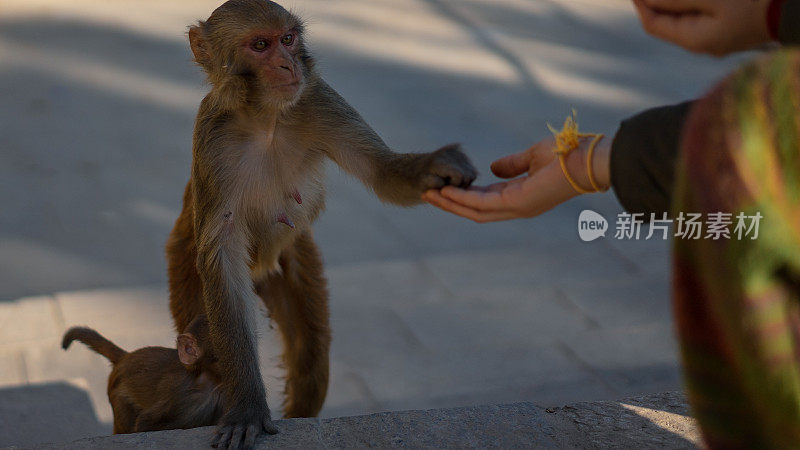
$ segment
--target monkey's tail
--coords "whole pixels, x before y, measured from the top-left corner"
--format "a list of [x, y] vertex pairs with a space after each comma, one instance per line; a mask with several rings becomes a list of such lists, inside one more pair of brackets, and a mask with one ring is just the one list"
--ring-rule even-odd
[[91, 349], [107, 358], [115, 365], [127, 352], [110, 341], [91, 328], [83, 327], [71, 327], [65, 334], [62, 341], [62, 347], [65, 351], [74, 340], [84, 343]]

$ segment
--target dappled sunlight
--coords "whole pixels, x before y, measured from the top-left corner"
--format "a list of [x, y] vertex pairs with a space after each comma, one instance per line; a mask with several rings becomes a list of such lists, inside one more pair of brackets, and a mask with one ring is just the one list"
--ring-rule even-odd
[[[612, 106], [639, 107], [661, 101], [658, 96], [645, 94], [623, 83], [598, 79], [591, 74], [596, 70], [608, 71], [616, 65], [618, 71], [632, 68], [634, 63], [620, 69], [618, 54], [596, 52], [548, 41], [511, 35], [498, 28], [491, 28], [482, 34], [496, 44], [488, 48], [466, 28], [443, 14], [421, 14], [393, 3], [379, 2], [344, 14], [338, 9], [325, 14], [325, 23], [313, 23], [313, 37], [325, 45], [374, 58], [456, 75], [483, 78], [510, 85], [521, 86], [523, 79], [529, 78], [542, 90], [556, 96], [574, 100], [587, 100]], [[555, 2], [508, 1], [498, 2], [498, 6], [515, 8], [521, 13], [545, 17], [553, 15]], [[612, 13], [631, 17], [630, 6], [613, 1]], [[525, 49], [513, 52], [516, 56], [513, 61], [491, 47], [501, 45], [506, 49]], [[422, 2], [423, 8], [429, 10], [430, 6]], [[517, 62], [522, 61], [524, 74]], [[584, 3], [584, 10], [591, 7]]]
[[127, 206], [127, 210], [134, 216], [154, 223], [165, 227], [169, 227], [173, 225], [180, 212], [180, 210], [169, 208], [157, 202], [141, 198], [130, 202]]
[[[666, 431], [677, 435], [698, 446], [702, 445], [702, 440], [698, 430], [694, 425], [694, 420], [687, 416], [667, 411], [653, 409], [641, 406], [619, 403], [623, 408], [632, 412], [639, 416], [648, 420], [655, 426]], [[687, 418], [691, 421], [687, 425]]]
[[106, 90], [136, 101], [146, 101], [165, 108], [188, 112], [195, 110], [203, 95], [202, 84], [192, 88], [191, 83], [179, 84], [154, 75], [135, 72], [128, 68], [122, 68], [83, 56], [78, 53], [72, 54], [51, 51], [44, 48], [16, 44], [0, 38], [0, 57], [8, 66], [17, 69], [39, 71], [44, 73], [57, 75], [72, 82], [86, 87]]
[[55, 2], [51, 0], [3, 0], [0, 12], [6, 18], [17, 20], [36, 20], [44, 18], [63, 21], [75, 20], [92, 24], [116, 26], [132, 31], [174, 41], [186, 41], [185, 31], [188, 25], [203, 17], [207, 17], [210, 12], [222, 2], [221, 0], [187, 0], [179, 1], [141, 0], [114, 1], [76, 0]]
[[2, 235], [0, 239], [0, 279], [17, 288], [5, 286], [4, 295], [0, 295], [0, 302], [13, 299], [15, 295], [22, 295], [26, 292], [50, 292], [63, 289], [72, 289], [98, 282], [115, 285], [137, 281], [122, 268], [80, 253], [72, 252], [60, 246], [54, 246], [42, 241], [16, 236]]
[[664, 101], [661, 97], [640, 91], [617, 83], [613, 83], [582, 75], [580, 71], [541, 60], [532, 70], [536, 78], [547, 91], [574, 102], [585, 101], [591, 101], [598, 104], [631, 108], [641, 108]]
[[[352, 26], [330, 23], [316, 25], [315, 30], [316, 38], [330, 46], [372, 58], [422, 68], [426, 70], [479, 78], [510, 84], [517, 84], [520, 80], [518, 74], [501, 58], [487, 51], [454, 42], [419, 39], [419, 35], [412, 33], [399, 35], [394, 31], [372, 30], [367, 37], [363, 33], [352, 35]], [[342, 37], [354, 36], [354, 39], [343, 39]]]
[[[628, 1], [612, 0], [602, 2], [554, 0], [468, 0], [461, 3], [444, 0], [382, 1], [364, 2], [353, 0], [332, 2], [294, 0], [285, 5], [308, 18], [312, 47], [336, 50], [378, 61], [442, 74], [488, 81], [511, 87], [538, 91], [570, 102], [585, 101], [616, 108], [638, 108], [664, 101], [664, 91], [642, 92], [651, 85], [642, 76], [631, 84], [637, 65], [613, 47], [601, 52], [576, 45], [570, 29], [575, 23], [563, 20], [565, 12], [594, 25], [606, 22], [629, 24], [634, 15]], [[167, 81], [154, 74], [140, 73], [82, 56], [78, 47], [69, 55], [53, 54], [42, 47], [31, 48], [0, 40], [0, 53], [11, 66], [54, 73], [72, 81], [181, 111], [189, 111], [196, 106], [204, 87]], [[139, 2], [124, 15], [119, 14], [119, 5], [83, 0], [55, 5], [47, 0], [11, 0], [5, 15], [16, 20], [44, 17], [123, 27], [132, 31], [186, 46], [185, 27], [198, 18], [206, 16], [219, 2], [212, 0], [197, 2]], [[516, 21], [531, 17], [530, 31], [522, 35], [512, 27], [507, 28], [494, 23], [504, 15], [512, 15]], [[535, 26], [543, 21], [549, 24], [544, 31]], [[483, 20], [478, 12], [495, 11]], [[630, 75], [617, 78], [613, 74], [625, 72]], [[564, 31], [552, 33], [560, 23]], [[597, 44], [590, 35], [587, 44]]]
[[[525, 48], [526, 54], [537, 56], [526, 60], [527, 66], [544, 89], [554, 95], [576, 102], [589, 100], [598, 104], [631, 108], [639, 108], [665, 101], [663, 94], [655, 90], [631, 85], [624, 82], [626, 75], [641, 70], [641, 63], [631, 58], [583, 49], [551, 42], [531, 41], [517, 44], [519, 49]], [[598, 77], [597, 73], [603, 73], [606, 77]]]

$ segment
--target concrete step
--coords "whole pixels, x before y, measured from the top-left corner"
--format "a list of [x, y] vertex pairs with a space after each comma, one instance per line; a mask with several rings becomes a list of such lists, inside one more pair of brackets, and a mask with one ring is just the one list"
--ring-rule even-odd
[[[702, 443], [694, 420], [689, 417], [685, 399], [681, 393], [669, 392], [609, 402], [584, 402], [556, 408], [543, 408], [528, 402], [502, 405], [391, 412], [327, 419], [294, 419], [278, 421], [279, 434], [258, 439], [257, 448], [327, 449], [376, 447], [383, 448], [669, 448], [694, 448]], [[187, 449], [206, 448], [213, 433], [213, 426], [195, 429], [94, 437], [66, 443], [37, 445], [32, 448], [49, 450], [138, 448], [143, 449]]]

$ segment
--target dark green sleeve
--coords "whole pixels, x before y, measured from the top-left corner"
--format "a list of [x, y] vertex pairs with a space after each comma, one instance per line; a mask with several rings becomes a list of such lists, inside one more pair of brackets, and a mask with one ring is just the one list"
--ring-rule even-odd
[[679, 149], [682, 128], [692, 102], [686, 102], [676, 105], [656, 108], [645, 111], [622, 122], [613, 140], [610, 156], [610, 172], [611, 184], [618, 199], [627, 212], [634, 213], [645, 213], [645, 220], [650, 220], [650, 213], [655, 213], [660, 217], [661, 213], [670, 211], [671, 196], [674, 183], [674, 169]]
[[783, 44], [794, 45], [800, 45], [800, 0], [787, 0], [783, 5], [781, 9], [781, 17], [779, 25], [778, 34], [779, 41]]

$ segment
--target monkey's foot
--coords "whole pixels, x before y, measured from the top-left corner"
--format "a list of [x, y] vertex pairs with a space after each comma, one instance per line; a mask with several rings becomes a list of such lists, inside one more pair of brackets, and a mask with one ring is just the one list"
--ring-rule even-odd
[[257, 437], [263, 432], [273, 435], [278, 433], [278, 429], [271, 419], [269, 412], [259, 421], [245, 421], [238, 423], [227, 423], [224, 417], [222, 421], [223, 423], [218, 426], [215, 436], [212, 441], [211, 447], [230, 450], [237, 450], [239, 449], [250, 450], [254, 448]]

